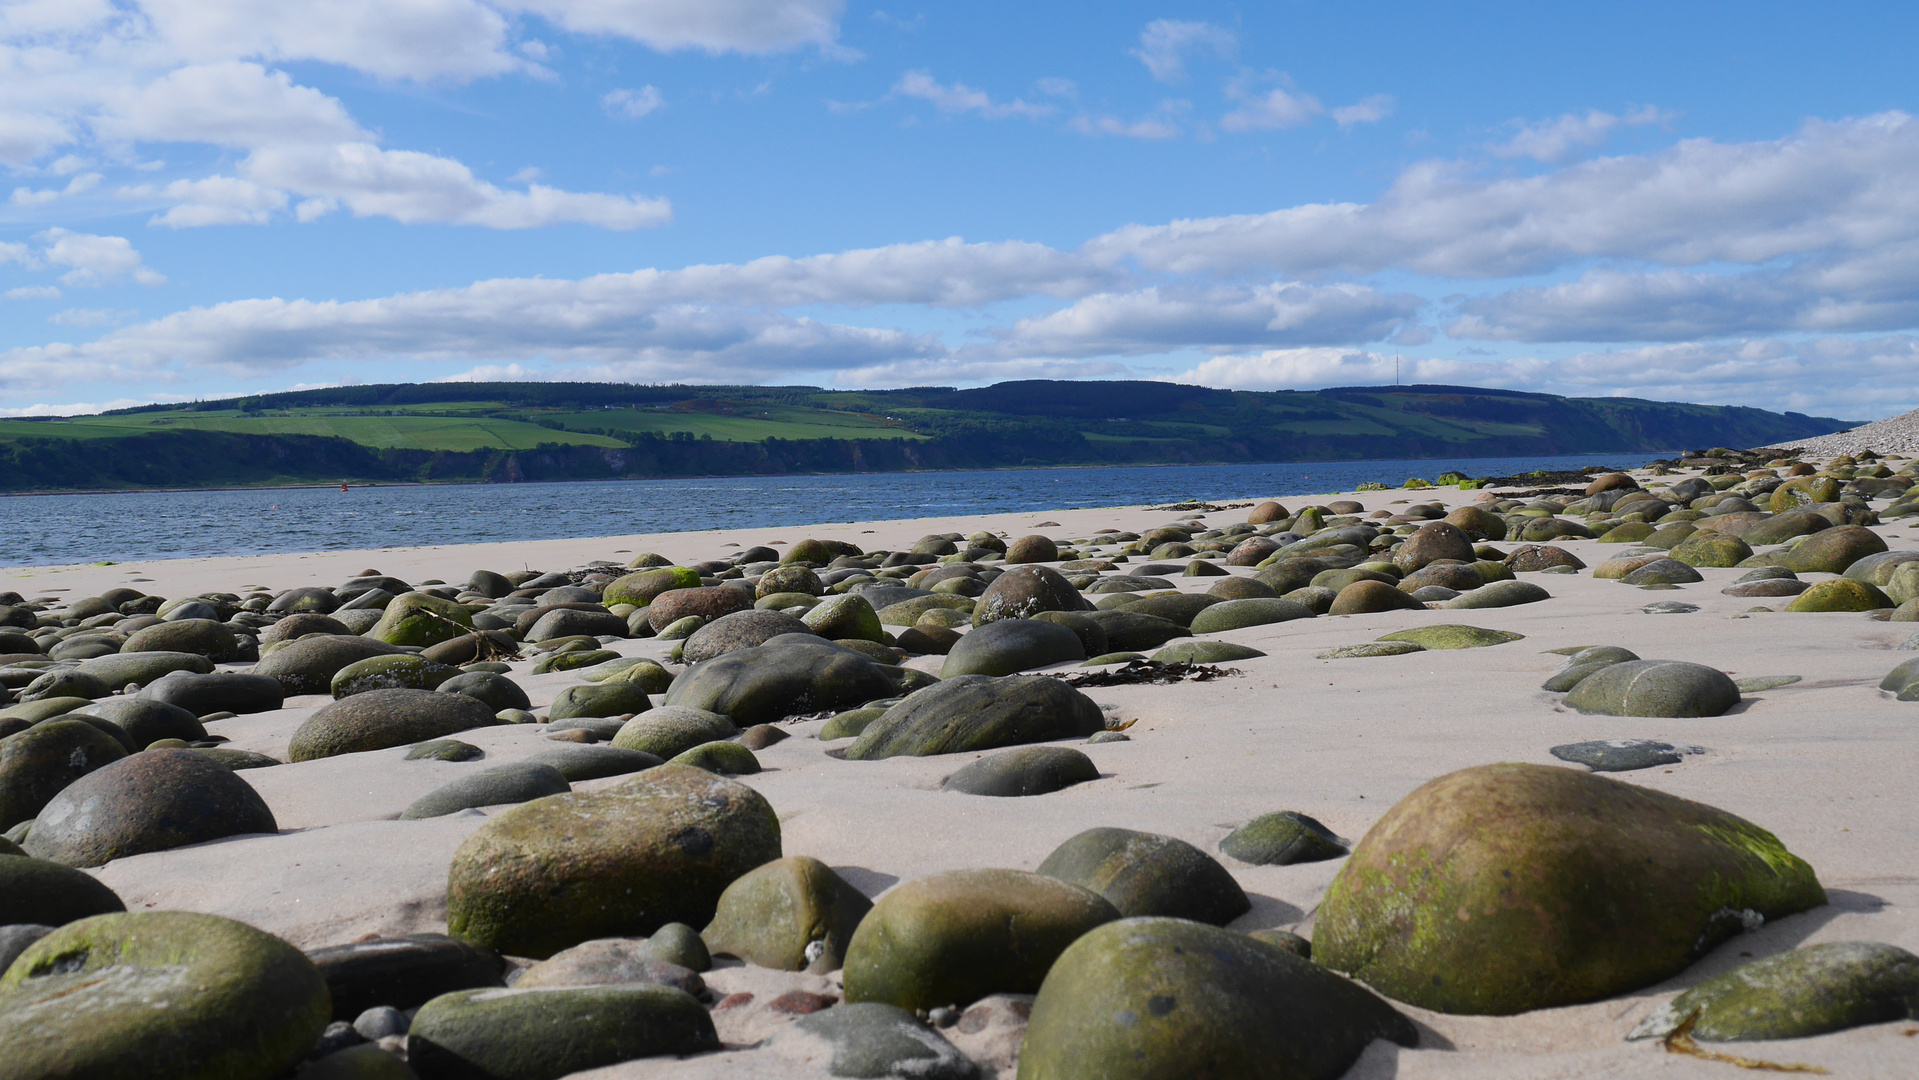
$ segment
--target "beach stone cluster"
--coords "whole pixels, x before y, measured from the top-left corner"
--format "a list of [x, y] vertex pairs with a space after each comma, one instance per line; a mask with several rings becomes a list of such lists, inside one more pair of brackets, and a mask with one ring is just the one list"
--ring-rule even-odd
[[[1737, 672], [1626, 642], [1553, 649], [1499, 623], [1522, 605], [1566, 606], [1568, 579], [1624, 596], [1620, 610], [1702, 621], [1705, 603], [1641, 597], [1641, 590], [1779, 602], [1779, 618], [1919, 621], [1919, 553], [1889, 546], [1882, 524], [1919, 514], [1919, 470], [1863, 453], [1811, 463], [1786, 453], [1717, 450], [1563, 489], [1436, 499], [1418, 487], [1314, 503], [1257, 502], [1225, 524], [1142, 512], [1138, 530], [1072, 535], [937, 532], [895, 551], [810, 536], [682, 564], [648, 553], [556, 571], [475, 569], [458, 585], [365, 571], [335, 584], [155, 597], [128, 587], [74, 600], [0, 595], [0, 1027], [35, 1037], [0, 1040], [0, 1076], [554, 1077], [654, 1057], [754, 1053], [812, 1063], [831, 1075], [977, 1077], [1343, 1076], [1376, 1042], [1417, 1048], [1423, 1032], [1403, 1008], [1496, 1017], [1644, 994], [1742, 934], [1828, 902], [1814, 865], [1760, 823], [1614, 775], [1691, 766], [1715, 751], [1670, 738], [1568, 736], [1527, 762], [1488, 763], [1435, 775], [1343, 838], [1318, 817], [1338, 808], [1273, 801], [1204, 835], [1167, 836], [1119, 819], [1074, 829], [1041, 858], [888, 877], [823, 861], [816, 824], [777, 797], [783, 772], [824, 769], [848, 793], [893, 784], [944, 807], [1010, 807], [1037, 820], [1117, 783], [1113, 753], [1176, 751], [1176, 725], [1130, 731], [1099, 685], [1176, 701], [1183, 679], [1271, 679], [1275, 701], [1304, 670], [1364, 680], [1417, 663], [1524, 665], [1537, 712], [1586, 725], [1730, 718], [1800, 677]], [[374, 761], [433, 775], [377, 822], [398, 837], [447, 835], [442, 920], [429, 932], [302, 944], [220, 915], [149, 908], [109, 886], [117, 865], [273, 842], [303, 808], [275, 801], [287, 775], [343, 775]], [[1919, 959], [1889, 943], [1841, 941], [1791, 949], [1692, 986], [1629, 1027], [1632, 1038], [1793, 1039], [1914, 1016], [1919, 1007]], [[1330, 881], [1311, 916], [1277, 926], [1267, 883], [1320, 864]], [[1917, 659], [1889, 665], [1878, 693], [1919, 700]], [[227, 745], [268, 721], [287, 730], [279, 757]], [[1350, 627], [1351, 644], [1287, 650], [1286, 635]], [[747, 973], [784, 993], [730, 990]]]

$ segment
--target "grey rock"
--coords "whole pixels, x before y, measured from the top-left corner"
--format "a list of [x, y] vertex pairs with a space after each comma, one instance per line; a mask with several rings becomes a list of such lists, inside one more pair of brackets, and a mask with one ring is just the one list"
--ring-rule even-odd
[[1719, 716], [1740, 702], [1740, 693], [1731, 679], [1716, 669], [1692, 663], [1663, 660], [1638, 660], [1612, 665], [1591, 674], [1577, 684], [1564, 700], [1566, 706], [1582, 712], [1622, 716], [1677, 717]]
[[476, 807], [522, 803], [572, 790], [570, 784], [557, 769], [549, 765], [521, 761], [495, 766], [457, 779], [423, 796], [407, 807], [400, 815], [401, 820], [417, 820], [439, 817]]
[[1644, 739], [1616, 739], [1582, 742], [1551, 747], [1550, 753], [1559, 759], [1588, 766], [1593, 772], [1622, 772], [1680, 763], [1685, 755], [1705, 753], [1705, 748], [1693, 746], [1677, 746], [1663, 742]]
[[881, 1002], [859, 1002], [804, 1015], [774, 1039], [772, 1049], [785, 1055], [812, 1058], [824, 1057], [829, 1074], [837, 1077], [912, 1080], [978, 1080], [980, 1068], [943, 1037], [908, 1010]]
[[1313, 817], [1294, 811], [1279, 811], [1260, 816], [1234, 830], [1220, 841], [1220, 850], [1236, 860], [1257, 865], [1287, 865], [1338, 858], [1348, 854], [1347, 846], [1329, 829]]
[[1229, 872], [1215, 860], [1192, 845], [1172, 837], [1119, 828], [1093, 828], [1070, 837], [1044, 859], [1036, 872], [1086, 888], [1105, 898], [1125, 917], [1166, 916], [1222, 926], [1250, 910], [1250, 901]]
[[941, 679], [948, 679], [961, 675], [1009, 675], [1034, 668], [1083, 661], [1087, 656], [1082, 639], [1068, 627], [1034, 619], [1005, 619], [983, 625], [964, 635], [948, 652], [941, 670]]
[[870, 760], [900, 755], [918, 756], [965, 752], [1090, 735], [1105, 728], [1103, 716], [1093, 701], [1057, 680], [1042, 676], [991, 677], [970, 675], [956, 677], [912, 693], [868, 726], [845, 754], [851, 760]]
[[963, 767], [943, 781], [942, 790], [991, 797], [1021, 797], [1045, 794], [1099, 778], [1097, 767], [1081, 752], [1067, 747], [1051, 746], [1027, 746], [984, 757]]
[[99, 866], [116, 859], [239, 835], [279, 831], [271, 810], [250, 785], [231, 770], [189, 750], [159, 748], [128, 757], [81, 777], [54, 797], [40, 813], [23, 847], [29, 854], [78, 867]]

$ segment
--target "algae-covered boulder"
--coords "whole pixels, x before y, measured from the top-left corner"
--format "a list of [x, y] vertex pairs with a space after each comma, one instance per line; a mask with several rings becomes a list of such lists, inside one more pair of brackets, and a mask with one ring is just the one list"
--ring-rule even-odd
[[293, 946], [251, 926], [214, 915], [171, 911], [100, 915], [67, 924], [31, 945], [0, 978], [0, 1071], [6, 1077], [112, 1080], [164, 1077], [272, 1077], [288, 1074], [313, 1048], [330, 1017], [327, 987], [314, 965]]
[[1789, 550], [1773, 556], [1772, 563], [1797, 573], [1818, 572], [1842, 574], [1854, 563], [1868, 556], [1889, 551], [1885, 540], [1868, 528], [1855, 525], [1846, 525], [1820, 530]]
[[9, 829], [21, 822], [33, 819], [59, 792], [82, 777], [127, 756], [125, 747], [105, 731], [76, 718], [51, 720], [0, 739], [0, 830]]
[[407, 745], [497, 723], [493, 709], [465, 695], [408, 689], [383, 689], [355, 695], [332, 703], [315, 712], [295, 732], [289, 745], [289, 760], [294, 762]]
[[625, 575], [607, 584], [600, 599], [604, 605], [627, 604], [639, 608], [645, 608], [662, 593], [678, 589], [698, 588], [701, 583], [699, 571], [684, 567], [660, 567]]
[[1414, 534], [1402, 543], [1394, 555], [1394, 562], [1403, 570], [1409, 572], [1418, 570], [1435, 561], [1444, 559], [1470, 561], [1474, 558], [1472, 539], [1461, 528], [1447, 521], [1434, 521], [1421, 526]]
[[601, 683], [569, 686], [558, 695], [548, 709], [548, 721], [580, 718], [603, 718], [642, 713], [652, 708], [649, 696], [641, 684], [620, 680], [611, 680]]
[[724, 775], [751, 775], [761, 771], [761, 765], [750, 749], [738, 742], [715, 740], [696, 745], [670, 759], [667, 764], [685, 765]]
[[675, 679], [664, 700], [665, 705], [682, 705], [724, 714], [740, 725], [772, 723], [792, 715], [847, 708], [897, 694], [898, 683], [877, 664], [861, 654], [811, 635], [778, 637], [761, 646], [736, 650], [689, 667]]
[[1108, 649], [1115, 651], [1142, 651], [1159, 648], [1172, 639], [1192, 636], [1193, 631], [1172, 620], [1157, 616], [1128, 610], [1091, 611], [1086, 617], [1097, 623], [1106, 634]]
[[122, 653], [163, 652], [189, 653], [204, 656], [216, 663], [238, 659], [240, 650], [236, 637], [226, 625], [213, 619], [183, 619], [156, 624], [137, 631], [128, 637], [121, 649]]
[[385, 608], [378, 622], [364, 635], [387, 644], [405, 646], [429, 646], [474, 633], [472, 615], [466, 606], [425, 593], [407, 592], [394, 598]]
[[1694, 567], [1735, 567], [1753, 554], [1752, 550], [1743, 540], [1715, 531], [1700, 530], [1674, 547], [1671, 552], [1672, 558]]
[[720, 1045], [711, 1018], [699, 1001], [685, 991], [664, 985], [640, 983], [627, 985], [464, 990], [440, 996], [420, 1008], [406, 1035], [408, 1062], [423, 1076], [546, 1080], [635, 1059], [718, 1050]]
[[1693, 663], [1664, 660], [1632, 660], [1604, 665], [1579, 679], [1563, 702], [1568, 707], [1582, 712], [1608, 715], [1679, 718], [1721, 715], [1741, 701], [1741, 694], [1732, 679], [1717, 669]]
[[1800, 592], [1784, 609], [1789, 612], [1856, 612], [1876, 610], [1895, 606], [1883, 591], [1874, 586], [1845, 578], [1838, 578], [1818, 582]]
[[1259, 816], [1234, 830], [1220, 842], [1220, 851], [1239, 861], [1258, 865], [1286, 865], [1343, 857], [1347, 852], [1346, 847], [1333, 832], [1316, 819], [1294, 811], [1280, 811]]
[[941, 790], [988, 797], [1029, 797], [1058, 791], [1074, 785], [1098, 779], [1098, 767], [1080, 750], [1060, 746], [1022, 746], [979, 759], [961, 768], [942, 783]]
[[780, 970], [825, 973], [840, 969], [854, 932], [873, 904], [820, 860], [795, 855], [764, 864], [734, 881], [719, 898], [713, 921], [700, 933], [710, 953], [734, 956], [758, 966]]
[[903, 755], [918, 756], [975, 751], [1093, 734], [1106, 726], [1098, 706], [1083, 694], [1058, 680], [1042, 676], [994, 677], [967, 674], [913, 692], [865, 728], [845, 756], [852, 760], [870, 760]]
[[[1193, 617], [1189, 628], [1193, 634], [1209, 634], [1300, 619], [1314, 618], [1314, 611], [1295, 601], [1264, 596], [1225, 600], [1204, 609]], [[1251, 581], [1238, 578], [1234, 581]]]
[[251, 670], [252, 674], [271, 677], [280, 682], [286, 695], [330, 693], [331, 681], [338, 672], [352, 664], [371, 657], [400, 654], [400, 650], [383, 642], [359, 636], [310, 635], [290, 642], [286, 646], [263, 657]]
[[737, 737], [741, 729], [724, 715], [701, 709], [669, 705], [635, 717], [625, 723], [611, 741], [614, 747], [627, 750], [641, 751], [669, 760], [705, 743]]
[[1708, 980], [1684, 992], [1648, 1016], [1630, 1032], [1628, 1039], [1663, 1038], [1691, 1019], [1690, 1033], [1698, 1039], [1720, 1042], [1803, 1038], [1870, 1024], [1919, 1018], [1919, 956], [1889, 944], [1853, 941], [1813, 945], [1763, 959]]
[[835, 640], [857, 640], [881, 642], [886, 638], [880, 619], [872, 604], [863, 596], [848, 593], [829, 597], [808, 609], [801, 618], [804, 627], [824, 638]]
[[29, 924], [56, 926], [94, 915], [125, 911], [124, 903], [110, 888], [91, 875], [61, 863], [17, 854], [0, 855], [0, 912], [5, 914], [0, 925]]
[[1396, 804], [1364, 837], [1330, 886], [1316, 918], [1314, 960], [1353, 975], [1396, 1000], [1444, 1012], [1500, 1015], [1590, 1001], [1638, 989], [1669, 977], [1740, 931], [1826, 902], [1813, 870], [1764, 829], [1725, 811], [1588, 773], [1527, 763], [1468, 768], [1430, 781]]
[[188, 749], [152, 749], [120, 759], [83, 777], [56, 795], [41, 811], [23, 847], [30, 854], [78, 867], [100, 866], [115, 859], [238, 835], [276, 832], [278, 828], [271, 810], [253, 787], [227, 767]]
[[1493, 581], [1484, 586], [1443, 602], [1439, 606], [1446, 609], [1467, 610], [1507, 607], [1543, 601], [1551, 598], [1551, 593], [1534, 582], [1514, 580]]
[[1192, 845], [1172, 837], [1111, 827], [1089, 829], [1066, 840], [1041, 863], [1036, 872], [1087, 888], [1109, 901], [1122, 916], [1166, 916], [1222, 926], [1250, 910], [1250, 901], [1229, 872], [1215, 860]]
[[1047, 567], [1029, 564], [1015, 567], [996, 578], [978, 599], [974, 611], [974, 626], [980, 626], [1002, 619], [1030, 618], [1041, 611], [1086, 611], [1091, 607], [1069, 581], [1058, 572]]
[[1376, 640], [1412, 642], [1427, 650], [1446, 650], [1485, 647], [1521, 640], [1526, 636], [1515, 632], [1492, 630], [1457, 624], [1439, 624], [1390, 633]]
[[984, 625], [964, 635], [948, 652], [940, 674], [943, 680], [962, 675], [1010, 675], [1020, 671], [1063, 663], [1083, 661], [1087, 656], [1083, 641], [1071, 628], [1051, 622], [1032, 619], [1006, 619]]
[[781, 856], [779, 822], [764, 798], [744, 784], [692, 767], [662, 764], [612, 788], [552, 796], [513, 808], [489, 820], [460, 847], [451, 864], [447, 897], [449, 931], [458, 937], [507, 953], [541, 958], [590, 938], [649, 934], [669, 922], [708, 923], [725, 888], [746, 872]]
[[843, 977], [848, 1002], [879, 1001], [911, 1010], [967, 1004], [992, 993], [1034, 993], [1054, 961], [1081, 934], [1120, 916], [1110, 903], [1091, 891], [1044, 875], [1004, 869], [976, 869], [944, 872], [902, 883], [884, 895], [859, 925], [848, 946]]
[[462, 673], [458, 667], [434, 662], [418, 655], [401, 654], [370, 657], [347, 665], [336, 672], [330, 684], [330, 692], [336, 700], [372, 690], [400, 688], [432, 690]]
[[1333, 1080], [1345, 1074], [1374, 1039], [1385, 1039], [1409, 1048], [1419, 1042], [1416, 1027], [1377, 996], [1276, 945], [1202, 923], [1170, 918], [1131, 918], [1098, 927], [1081, 937], [1058, 958], [1039, 989], [1019, 1057], [1018, 1080], [1169, 1080], [1187, 1077], [1243, 1078], [1247, 1080]]

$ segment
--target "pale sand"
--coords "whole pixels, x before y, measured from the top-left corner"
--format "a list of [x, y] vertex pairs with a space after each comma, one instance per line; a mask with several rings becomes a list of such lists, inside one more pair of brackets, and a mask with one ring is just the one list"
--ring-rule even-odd
[[[1131, 742], [1086, 746], [1103, 778], [1037, 799], [989, 799], [939, 792], [939, 781], [976, 755], [850, 763], [826, 757], [813, 722], [758, 755], [768, 771], [747, 779], [781, 814], [786, 853], [818, 856], [869, 895], [926, 872], [983, 865], [1032, 869], [1061, 841], [1090, 826], [1120, 826], [1177, 836], [1211, 852], [1230, 829], [1265, 811], [1299, 809], [1354, 841], [1394, 802], [1431, 777], [1497, 760], [1557, 764], [1548, 747], [1591, 738], [1650, 738], [1711, 748], [1679, 765], [1617, 776], [1741, 814], [1774, 832], [1817, 869], [1833, 903], [1734, 940], [1669, 983], [1600, 1003], [1502, 1018], [1452, 1016], [1405, 1008], [1425, 1029], [1419, 1050], [1374, 1044], [1351, 1077], [1733, 1076], [1733, 1066], [1674, 1056], [1622, 1036], [1670, 994], [1747, 960], [1811, 942], [1865, 939], [1919, 950], [1919, 707], [1877, 691], [1876, 682], [1908, 653], [1891, 651], [1919, 626], [1874, 622], [1861, 615], [1735, 614], [1786, 601], [1727, 598], [1718, 591], [1744, 571], [1707, 569], [1705, 583], [1654, 593], [1581, 575], [1523, 575], [1554, 593], [1548, 602], [1498, 610], [1401, 612], [1300, 621], [1221, 634], [1271, 655], [1234, 664], [1244, 675], [1200, 684], [1089, 690], [1136, 723]], [[264, 927], [305, 948], [376, 934], [443, 929], [445, 869], [457, 845], [486, 818], [481, 811], [421, 823], [384, 820], [469, 765], [405, 760], [397, 750], [240, 773], [269, 800], [286, 832], [119, 860], [98, 873], [136, 909], [181, 908], [217, 912]], [[565, 568], [650, 550], [687, 562], [778, 539], [843, 538], [869, 548], [903, 549], [924, 533], [983, 529], [1074, 538], [1104, 527], [1140, 530], [1185, 514], [1120, 508], [788, 528], [0, 571], [0, 587], [32, 596], [87, 596], [130, 581], [163, 597], [249, 585], [334, 584], [362, 569], [459, 582], [475, 569]], [[1623, 644], [1645, 657], [1698, 661], [1744, 677], [1796, 673], [1804, 683], [1754, 695], [1724, 718], [1671, 720], [1579, 716], [1537, 687], [1561, 658], [1545, 650], [1587, 644]], [[1919, 1025], [1901, 1022], [1796, 1042], [1722, 1047], [1743, 1055], [1826, 1066], [1842, 1077], [1919, 1075]], [[1311, 916], [1341, 860], [1288, 867], [1245, 867], [1221, 856], [1255, 903], [1236, 928], [1288, 927], [1311, 936]], [[1320, 651], [1438, 622], [1520, 631], [1526, 640], [1485, 649], [1322, 662]], [[630, 1063], [593, 1074], [604, 1077], [825, 1076], [818, 1064], [764, 1048], [698, 1058]], [[326, 698], [295, 698], [280, 712], [213, 723], [235, 746], [281, 756], [294, 729]], [[499, 764], [552, 746], [538, 728], [495, 728], [464, 734]], [[1356, 494], [1370, 512], [1399, 500], [1469, 502], [1477, 493], [1440, 490]], [[721, 1025], [733, 1047], [778, 1025], [762, 1016]], [[537, 705], [550, 701], [572, 675], [521, 678]], [[1629, 546], [1560, 541], [1591, 566]], [[1693, 615], [1643, 615], [1642, 605], [1675, 598], [1702, 605]], [[1913, 526], [1879, 526], [1894, 550], [1917, 547]], [[663, 656], [666, 644], [644, 639], [614, 646], [627, 655]], [[801, 977], [758, 974], [768, 986], [812, 986]], [[1216, 526], [1245, 519], [1240, 510], [1206, 515]], [[1203, 591], [1216, 579], [1190, 578], [1180, 588]], [[716, 974], [716, 986], [750, 977], [738, 971]], [[1336, 497], [1285, 498], [1289, 507]], [[912, 662], [936, 672], [938, 656]]]

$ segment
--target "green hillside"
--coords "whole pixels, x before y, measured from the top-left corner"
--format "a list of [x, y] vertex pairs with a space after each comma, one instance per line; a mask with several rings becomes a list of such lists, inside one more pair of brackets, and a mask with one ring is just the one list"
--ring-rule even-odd
[[965, 390], [937, 387], [882, 391], [835, 391], [809, 387], [703, 387], [543, 383], [409, 384], [333, 388], [115, 411], [97, 416], [0, 420], [0, 490], [55, 490], [293, 482], [489, 481], [1006, 467], [1553, 455], [1781, 444], [1852, 426], [1846, 421], [1764, 410], [1612, 398], [1580, 398], [1447, 386], [1367, 387], [1271, 392], [1229, 391], [1165, 383], [1026, 381]]

